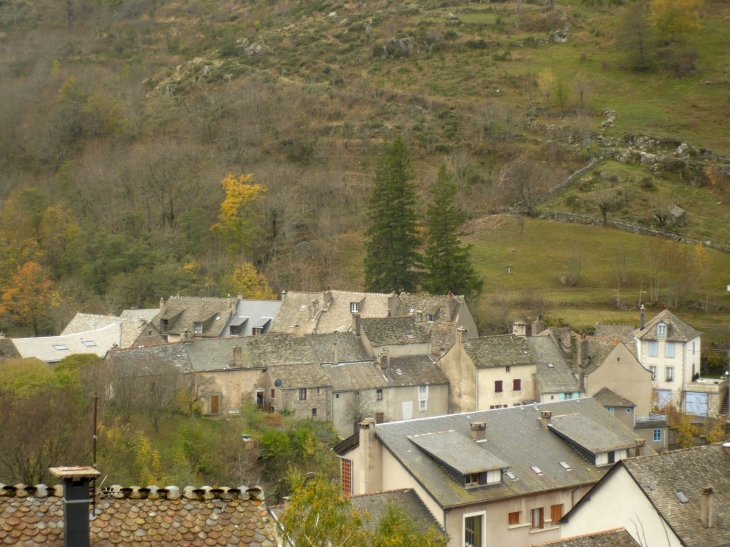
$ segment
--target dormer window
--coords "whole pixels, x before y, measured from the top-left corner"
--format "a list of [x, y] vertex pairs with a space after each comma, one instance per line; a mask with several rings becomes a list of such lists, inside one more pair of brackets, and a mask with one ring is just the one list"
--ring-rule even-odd
[[657, 338], [666, 338], [666, 334], [667, 332], [666, 328], [666, 324], [660, 322], [657, 326]]
[[479, 473], [472, 473], [474, 474], [469, 474], [465, 475], [465, 486], [468, 487], [478, 486], [480, 483], [481, 474]]
[[434, 321], [434, 315], [432, 314], [427, 314], [427, 322], [429, 323], [433, 323]]
[[357, 302], [351, 302], [350, 305], [350, 309], [351, 313], [358, 313], [359, 311], [359, 303]]
[[168, 319], [162, 319], [161, 321], [161, 325], [162, 333], [166, 333], [168, 330]]
[[203, 332], [203, 323], [199, 322], [194, 322], [194, 334], [202, 334]]

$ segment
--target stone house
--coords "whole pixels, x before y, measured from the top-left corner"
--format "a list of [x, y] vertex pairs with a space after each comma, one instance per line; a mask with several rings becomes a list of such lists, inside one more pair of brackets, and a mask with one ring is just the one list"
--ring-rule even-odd
[[418, 323], [413, 316], [378, 318], [362, 318], [356, 313], [352, 317], [353, 331], [355, 337], [360, 339], [365, 349], [371, 357], [375, 358], [386, 352], [390, 357], [425, 356], [430, 355], [430, 337], [423, 325]]
[[730, 545], [730, 443], [726, 443], [665, 452], [655, 455], [621, 461], [610, 470], [592, 490], [590, 496], [578, 502], [561, 520], [562, 536], [586, 534], [624, 527], [640, 545], [647, 547], [718, 547]]
[[160, 344], [166, 341], [154, 324], [144, 316], [133, 318], [109, 315], [102, 315], [78, 313], [60, 334], [65, 335], [76, 334], [99, 329], [119, 322], [121, 329], [119, 347], [124, 348]]
[[635, 421], [634, 430], [639, 437], [644, 439], [646, 444], [658, 453], [668, 450], [669, 444], [669, 430], [667, 416], [658, 414], [652, 414], [648, 417], [635, 417]]
[[372, 419], [362, 422], [357, 433], [333, 448], [340, 459], [343, 490], [350, 496], [403, 488], [413, 489], [449, 537], [449, 547], [498, 545], [502, 547], [516, 547], [561, 538], [559, 521], [605, 474], [614, 463], [644, 449], [630, 430], [591, 398], [465, 413], [376, 425]]

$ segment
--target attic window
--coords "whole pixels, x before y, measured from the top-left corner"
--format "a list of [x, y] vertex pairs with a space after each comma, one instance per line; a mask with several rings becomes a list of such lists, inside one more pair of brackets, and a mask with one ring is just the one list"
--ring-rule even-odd
[[657, 326], [657, 338], [666, 338], [666, 325], [660, 322]]
[[480, 484], [480, 473], [472, 473], [474, 474], [469, 474], [465, 475], [465, 486], [469, 487], [472, 486], [476, 486]]
[[94, 341], [88, 340], [86, 341], [82, 341], [82, 344], [87, 347], [96, 347], [96, 345]]
[[53, 347], [57, 350], [62, 351], [64, 350], [68, 350], [68, 347], [64, 345], [53, 345]]
[[413, 339], [416, 337], [412, 334], [406, 334], [406, 337], [409, 339]]
[[684, 493], [680, 491], [679, 491], [675, 493], [676, 496], [682, 504], [688, 503], [689, 500], [688, 499]]
[[543, 472], [536, 466], [531, 466], [530, 469], [538, 475], [543, 475]]
[[564, 469], [567, 471], [573, 470], [572, 469], [568, 463], [561, 461], [559, 463], [563, 469]]
[[168, 328], [168, 319], [162, 319], [161, 322], [162, 332], [165, 333], [167, 332]]
[[511, 480], [516, 480], [516, 476], [511, 472], [506, 472], [505, 475]]
[[194, 325], [194, 333], [197, 334], [202, 334], [203, 332], [203, 323], [199, 322], [195, 322]]
[[355, 313], [359, 312], [359, 303], [357, 302], [351, 302], [350, 305], [350, 309], [351, 313]]
[[434, 315], [432, 314], [427, 314], [427, 322], [431, 323], [434, 322]]

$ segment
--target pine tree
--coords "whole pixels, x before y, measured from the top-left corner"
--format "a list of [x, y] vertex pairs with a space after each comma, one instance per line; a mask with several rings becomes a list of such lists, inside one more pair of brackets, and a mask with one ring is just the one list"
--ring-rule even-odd
[[463, 245], [459, 240], [464, 234], [459, 231], [464, 221], [454, 205], [456, 187], [451, 181], [451, 177], [447, 172], [444, 164], [439, 169], [437, 182], [430, 189], [432, 198], [427, 210], [427, 246], [424, 258], [423, 288], [431, 294], [445, 294], [449, 291], [468, 296], [479, 295], [483, 285], [472, 265], [470, 259], [471, 245]]
[[415, 186], [409, 181], [413, 176], [409, 168], [410, 162], [405, 144], [400, 137], [396, 137], [392, 144], [386, 147], [376, 172], [375, 183], [370, 199], [368, 214], [371, 224], [366, 233], [368, 240], [365, 244], [365, 282], [368, 291], [377, 292], [411, 292], [417, 289], [419, 280], [419, 270], [421, 258], [416, 250], [421, 242], [415, 210], [416, 200]]

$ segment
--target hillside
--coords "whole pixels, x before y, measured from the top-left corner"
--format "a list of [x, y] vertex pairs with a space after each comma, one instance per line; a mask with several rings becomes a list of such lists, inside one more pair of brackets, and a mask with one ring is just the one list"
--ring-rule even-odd
[[[539, 205], [539, 209], [601, 216], [592, 200], [595, 192], [610, 190], [626, 198], [610, 216], [657, 228], [654, 211], [673, 203], [689, 211], [686, 227], [658, 226], [691, 238], [730, 243], [726, 221], [730, 188], [728, 73], [730, 69], [729, 4], [713, 1], [703, 8], [702, 31], [668, 42], [650, 35], [649, 64], [637, 71], [632, 36], [626, 33], [634, 4], [568, 1], [557, 4], [422, 2], [345, 3], [328, 1], [270, 2], [126, 0], [6, 0], [0, 4], [0, 188], [3, 234], [0, 286], [7, 286], [24, 260], [38, 261], [59, 290], [60, 307], [42, 323], [44, 332], [54, 332], [75, 310], [114, 311], [130, 306], [152, 305], [172, 293], [222, 294], [235, 289], [228, 275], [236, 261], [251, 260], [275, 290], [359, 286], [358, 239], [366, 222], [365, 201], [382, 141], [400, 132], [409, 146], [418, 185], [424, 194], [440, 163], [446, 163], [459, 187], [459, 201], [466, 214], [475, 218], [514, 204], [515, 198], [499, 180], [504, 166], [524, 154], [540, 167], [540, 191], [557, 185], [594, 155], [607, 159], [559, 195]], [[246, 255], [231, 256], [211, 230], [224, 196], [219, 181], [228, 173], [250, 173], [269, 190], [258, 208], [261, 228]], [[498, 248], [509, 240], [502, 231], [498, 241], [476, 242], [475, 258], [490, 284]], [[550, 283], [532, 287], [532, 279], [514, 276], [509, 289], [559, 290], [550, 286], [559, 275], [550, 269]], [[607, 280], [601, 295], [585, 298], [590, 305], [609, 302], [614, 286]], [[612, 276], [606, 263], [601, 272], [584, 276], [581, 285]], [[607, 245], [619, 246], [625, 235], [604, 230]], [[7, 316], [1, 325], [10, 332], [28, 332]], [[716, 297], [703, 289], [689, 300]], [[546, 248], [532, 250], [544, 262]]]

